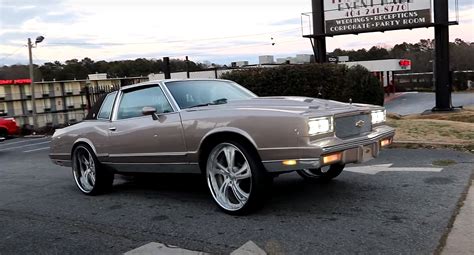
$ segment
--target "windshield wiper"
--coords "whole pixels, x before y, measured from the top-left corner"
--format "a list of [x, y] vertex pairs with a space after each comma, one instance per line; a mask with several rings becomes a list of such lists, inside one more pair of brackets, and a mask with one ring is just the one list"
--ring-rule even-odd
[[187, 107], [188, 109], [191, 108], [206, 106], [213, 105], [225, 104], [227, 103], [227, 99], [225, 98], [222, 98], [218, 99], [208, 103], [200, 104], [188, 107]]
[[215, 105], [220, 104], [226, 104], [227, 102], [227, 98], [222, 98], [215, 100], [211, 103]]

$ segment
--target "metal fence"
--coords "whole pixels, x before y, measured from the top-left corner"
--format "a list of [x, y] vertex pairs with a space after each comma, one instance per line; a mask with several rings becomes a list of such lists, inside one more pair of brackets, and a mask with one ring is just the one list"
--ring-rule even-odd
[[84, 93], [86, 97], [87, 105], [87, 110], [90, 110], [99, 99], [103, 96], [111, 92], [116, 91], [120, 89], [120, 85], [114, 85], [110, 86], [105, 86], [89, 87], [85, 87], [84, 89]]

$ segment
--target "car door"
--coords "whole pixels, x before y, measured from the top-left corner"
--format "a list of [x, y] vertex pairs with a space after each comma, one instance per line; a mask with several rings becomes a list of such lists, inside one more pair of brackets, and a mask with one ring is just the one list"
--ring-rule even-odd
[[[119, 171], [134, 172], [143, 172], [148, 170], [152, 172], [160, 166], [186, 164], [186, 151], [181, 120], [179, 113], [174, 111], [159, 85], [146, 85], [126, 90], [123, 90], [117, 103], [116, 109], [110, 125], [109, 146], [108, 150], [109, 157], [108, 161]], [[144, 116], [142, 111], [144, 107], [152, 107], [156, 109], [158, 118], [154, 118], [150, 115]]]

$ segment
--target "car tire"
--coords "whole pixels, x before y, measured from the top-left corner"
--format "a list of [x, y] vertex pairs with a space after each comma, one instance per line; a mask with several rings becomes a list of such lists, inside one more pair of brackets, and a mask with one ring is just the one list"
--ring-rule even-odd
[[309, 169], [305, 169], [297, 171], [297, 172], [303, 179], [312, 181], [313, 180], [329, 181], [330, 180], [340, 175], [342, 172], [345, 166], [344, 164], [334, 164], [321, 168]]
[[244, 215], [249, 213], [256, 209], [263, 204], [264, 199], [269, 187], [271, 186], [272, 178], [266, 173], [262, 164], [254, 153], [250, 153], [249, 149], [241, 143], [237, 141], [227, 141], [215, 145], [208, 155], [205, 170], [206, 180], [212, 197], [220, 209], [229, 214], [234, 215]]
[[114, 173], [109, 169], [101, 164], [97, 159], [92, 149], [88, 145], [80, 144], [74, 148], [72, 155], [72, 170], [74, 181], [81, 192], [87, 195], [97, 195], [108, 191], [112, 188], [114, 177]]
[[7, 130], [2, 128], [1, 130], [0, 128], [0, 137], [2, 137], [6, 139], [8, 136], [8, 131]]

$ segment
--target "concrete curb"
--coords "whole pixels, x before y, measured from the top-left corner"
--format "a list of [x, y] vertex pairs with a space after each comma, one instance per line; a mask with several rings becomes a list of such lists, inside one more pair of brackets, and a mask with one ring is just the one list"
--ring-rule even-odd
[[401, 92], [399, 93], [395, 93], [394, 95], [386, 97], [385, 99], [384, 97], [384, 104], [389, 102], [407, 93], [405, 92]]
[[474, 254], [474, 216], [474, 182], [473, 175], [470, 181], [470, 186], [465, 197], [461, 198], [459, 203], [460, 207], [453, 217], [454, 221], [449, 227], [449, 230], [442, 239], [438, 251], [434, 254]]

